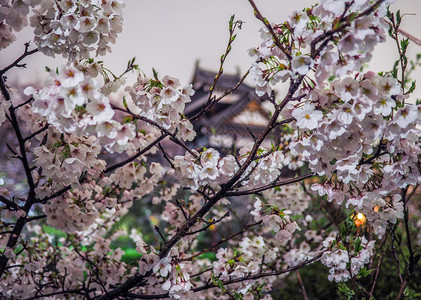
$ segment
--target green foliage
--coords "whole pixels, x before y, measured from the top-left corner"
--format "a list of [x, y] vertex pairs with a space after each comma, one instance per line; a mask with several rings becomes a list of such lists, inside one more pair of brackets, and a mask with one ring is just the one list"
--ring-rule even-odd
[[222, 292], [226, 292], [226, 290], [224, 286], [222, 281], [217, 277], [213, 275], [212, 274], [211, 279], [214, 285], [218, 287]]
[[207, 259], [211, 261], [215, 261], [217, 260], [216, 255], [214, 252], [209, 252], [202, 254], [197, 258], [200, 259]]
[[359, 253], [363, 248], [361, 244], [361, 239], [358, 237], [357, 237], [354, 242], [354, 249], [355, 253]]
[[126, 253], [122, 256], [122, 261], [128, 264], [129, 265], [137, 265], [138, 262], [142, 256], [142, 255], [132, 248], [127, 248], [129, 249], [124, 249], [122, 250]]
[[347, 297], [348, 300], [350, 300], [354, 298], [355, 292], [348, 287], [346, 283], [338, 283], [338, 290]]
[[375, 269], [369, 269], [369, 270], [364, 267], [362, 268], [361, 268], [357, 276], [358, 279], [366, 277], [370, 275], [374, 270]]
[[68, 235], [64, 232], [60, 230], [54, 228], [47, 225], [43, 225], [42, 228], [45, 233], [49, 235], [51, 235], [58, 239], [58, 238], [62, 238], [67, 236]]

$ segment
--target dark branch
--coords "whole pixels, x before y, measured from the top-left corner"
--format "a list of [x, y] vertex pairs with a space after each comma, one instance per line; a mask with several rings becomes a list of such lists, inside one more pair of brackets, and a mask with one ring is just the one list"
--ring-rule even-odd
[[28, 51], [29, 47], [29, 42], [27, 43], [25, 43], [25, 48], [24, 53], [11, 64], [0, 71], [0, 77], [4, 74], [9, 70], [14, 67], [18, 67], [25, 68], [26, 66], [26, 64], [19, 64], [19, 62], [23, 60], [26, 57], [35, 53], [39, 51], [38, 49], [35, 49]]
[[280, 42], [278, 37], [274, 31], [268, 20], [264, 17], [262, 15], [253, 0], [249, 0], [249, 2], [253, 8], [254, 10], [255, 17], [261, 21], [265, 26], [268, 30], [272, 37], [276, 46], [287, 56], [288, 60], [292, 59], [291, 55], [283, 46]]
[[46, 125], [40, 129], [28, 136], [29, 137], [24, 138], [25, 141], [27, 141], [31, 139], [37, 135], [48, 129], [49, 125], [48, 123], [47, 125]]
[[268, 189], [281, 186], [286, 185], [293, 183], [302, 181], [303, 180], [311, 177], [315, 175], [313, 173], [309, 173], [298, 177], [285, 180], [271, 184], [266, 185], [252, 189], [243, 191], [239, 191], [227, 192], [226, 197], [232, 196], [236, 196], [247, 195], [258, 193]]
[[109, 173], [133, 161], [137, 158], [142, 155], [148, 151], [154, 146], [164, 139], [167, 135], [165, 134], [163, 134], [147, 146], [141, 150], [140, 150], [134, 155], [123, 161], [109, 167], [103, 172], [105, 173]]
[[220, 218], [216, 220], [210, 221], [212, 222], [207, 222], [207, 225], [204, 227], [200, 229], [196, 230], [192, 232], [187, 232], [184, 234], [185, 236], [190, 235], [196, 234], [206, 230], [211, 226], [220, 222], [225, 218], [229, 216], [229, 211], [228, 211]]

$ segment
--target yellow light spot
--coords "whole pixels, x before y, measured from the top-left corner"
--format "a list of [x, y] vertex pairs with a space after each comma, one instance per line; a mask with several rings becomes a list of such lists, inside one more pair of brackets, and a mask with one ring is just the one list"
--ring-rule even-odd
[[157, 217], [152, 215], [151, 217], [150, 215], [150, 220], [152, 224], [157, 226], [160, 223]]
[[[209, 226], [209, 230], [212, 231], [214, 231], [216, 228], [215, 224], [213, 224]], [[211, 219], [207, 221], [212, 222], [215, 220]]]
[[361, 226], [362, 225], [366, 222], [366, 218], [364, 214], [362, 213], [357, 213], [355, 217], [354, 218], [354, 222], [357, 227]]

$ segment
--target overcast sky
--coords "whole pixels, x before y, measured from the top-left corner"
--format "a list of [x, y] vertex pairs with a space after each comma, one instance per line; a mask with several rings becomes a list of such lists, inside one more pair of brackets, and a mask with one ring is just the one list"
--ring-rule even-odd
[[[116, 44], [111, 46], [114, 52], [103, 58], [105, 65], [117, 73], [123, 71], [128, 60], [135, 56], [137, 62], [145, 73], [150, 75], [152, 66], [162, 75], [168, 74], [180, 78], [184, 84], [190, 81], [196, 60], [200, 60], [200, 66], [210, 70], [216, 70], [219, 66], [219, 58], [225, 49], [228, 36], [228, 20], [232, 14], [244, 22], [224, 67], [225, 72], [236, 72], [238, 67], [243, 73], [250, 66], [251, 60], [247, 54], [247, 49], [257, 46], [260, 42], [258, 30], [262, 25], [253, 15], [253, 11], [247, 0], [127, 0], [123, 15], [124, 19], [123, 32], [118, 36]], [[255, 0], [263, 15], [272, 22], [279, 23], [285, 20], [293, 10], [300, 10], [316, 2], [308, 0], [296, 0], [292, 1], [280, 0]], [[23, 82], [29, 82], [36, 78], [45, 78], [44, 66], [54, 67], [66, 61], [57, 57], [53, 59], [38, 53], [28, 60], [28, 70], [24, 71], [19, 70], [8, 73], [10, 79], [17, 79]], [[397, 0], [391, 9], [396, 11], [399, 7], [403, 13], [409, 13], [417, 15], [409, 15], [403, 20], [402, 28], [421, 39], [421, 0]], [[371, 65], [374, 71], [391, 70], [393, 60], [397, 57], [394, 45], [391, 41], [380, 45], [374, 55]], [[11, 59], [16, 57], [22, 53], [24, 42], [31, 39], [31, 30], [26, 30], [18, 34], [18, 41], [1, 53], [0, 58], [0, 68], [10, 63]], [[415, 53], [421, 53], [421, 47], [413, 45], [410, 49], [410, 55], [415, 56]], [[421, 72], [416, 74], [421, 89]], [[416, 94], [421, 96], [421, 90]]]

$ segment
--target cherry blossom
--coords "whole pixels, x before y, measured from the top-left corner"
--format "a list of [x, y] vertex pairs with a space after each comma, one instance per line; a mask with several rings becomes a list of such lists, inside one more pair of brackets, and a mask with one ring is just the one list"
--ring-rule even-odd
[[[368, 1], [324, 0], [310, 8], [292, 12], [286, 21], [274, 23], [267, 20], [253, 1], [249, 0], [256, 16], [262, 23], [260, 45], [249, 50], [252, 61], [248, 76], [262, 102], [272, 107], [267, 124], [258, 130], [249, 130], [247, 143], [229, 148], [209, 146], [196, 139], [195, 122], [219, 104], [212, 87], [201, 112], [191, 118], [184, 111], [194, 93], [192, 85], [183, 85], [179, 79], [168, 75], [161, 77], [153, 68], [151, 77], [146, 76], [131, 60], [120, 77], [90, 56], [106, 54], [122, 29], [124, 3], [120, 0], [16, 1], [0, 0], [0, 49], [5, 48], [15, 40], [14, 34], [28, 24], [34, 28], [35, 50], [26, 43], [24, 54], [8, 67], [0, 71], [0, 128], [6, 149], [0, 153], [5, 162], [0, 174], [0, 294], [5, 298], [88, 298], [129, 297], [191, 299], [241, 298], [248, 299], [269, 299], [279, 280], [301, 280], [298, 270], [320, 260], [324, 279], [338, 283], [339, 290], [353, 296], [373, 297], [377, 276], [383, 276], [383, 257], [403, 264], [391, 276], [402, 281], [399, 289], [401, 297], [418, 270], [417, 253], [421, 242], [415, 231], [421, 228], [420, 214], [413, 198], [421, 181], [420, 119], [421, 105], [412, 100], [411, 73], [408, 69], [407, 40], [398, 35], [401, 14], [388, 11], [390, 0]], [[4, 80], [7, 70], [21, 67], [21, 61], [38, 51], [47, 56], [62, 55], [69, 63], [50, 70], [44, 82], [26, 88]], [[389, 37], [397, 41], [399, 57], [392, 70], [376, 73], [368, 70], [374, 47]], [[229, 21], [230, 41], [220, 67], [221, 71], [241, 23], [233, 18]], [[133, 69], [139, 72], [135, 80], [124, 76]], [[132, 216], [134, 221], [124, 222], [125, 216]], [[281, 86], [287, 93], [276, 92]], [[374, 269], [370, 279], [368, 268]], [[213, 84], [217, 86], [220, 73]]]

